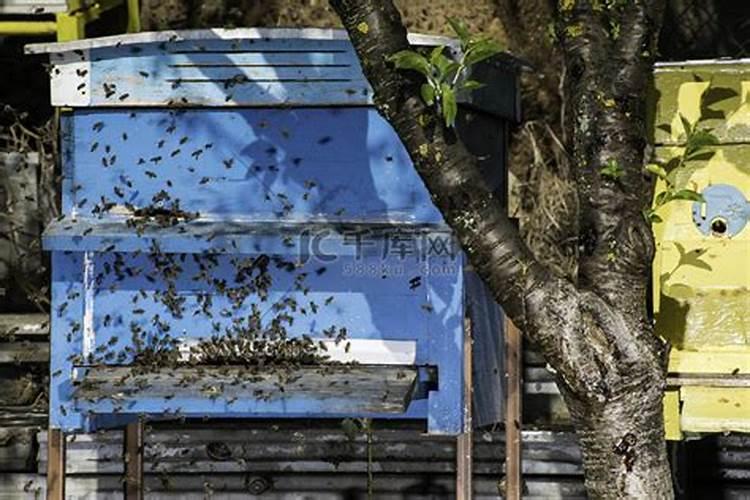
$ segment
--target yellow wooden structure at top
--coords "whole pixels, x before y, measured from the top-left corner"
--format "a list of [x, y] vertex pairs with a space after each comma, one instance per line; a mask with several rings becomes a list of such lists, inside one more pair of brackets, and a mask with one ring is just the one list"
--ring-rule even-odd
[[87, 24], [99, 18], [102, 14], [119, 6], [124, 6], [127, 10], [127, 32], [135, 32], [140, 31], [139, 11], [139, 0], [98, 0], [94, 1], [82, 0], [9, 0], [0, 5], [0, 36], [33, 36], [56, 35], [58, 41], [70, 41], [85, 38]]
[[[652, 142], [656, 159], [665, 162], [682, 155], [685, 147], [685, 121], [698, 129], [708, 129], [719, 141], [671, 173], [669, 179], [678, 189], [688, 189], [706, 195], [713, 193], [718, 197], [708, 197], [706, 203], [672, 201], [662, 206], [657, 213], [663, 221], [654, 224], [656, 252], [653, 268], [653, 300], [657, 332], [669, 341], [672, 346], [668, 362], [668, 388], [665, 400], [666, 433], [668, 440], [715, 432], [750, 432], [750, 60], [716, 60], [661, 64], [656, 67]], [[658, 181], [655, 195], [665, 191], [665, 182]]]

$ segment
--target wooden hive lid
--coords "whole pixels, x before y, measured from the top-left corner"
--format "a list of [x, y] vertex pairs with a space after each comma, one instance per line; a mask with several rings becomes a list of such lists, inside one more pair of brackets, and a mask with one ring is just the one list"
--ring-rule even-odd
[[[372, 89], [363, 74], [357, 57], [345, 31], [340, 29], [239, 28], [151, 32], [102, 37], [63, 43], [41, 43], [26, 46], [26, 54], [49, 54], [51, 62], [51, 96], [53, 105], [71, 107], [132, 107], [197, 106], [215, 107], [250, 106], [351, 106], [372, 105]], [[481, 78], [489, 85], [459, 98], [460, 102], [505, 119], [516, 121], [521, 120], [516, 69], [513, 64], [499, 63], [481, 65]], [[431, 46], [444, 45], [455, 52], [459, 50], [456, 40], [441, 36], [410, 34], [409, 39], [414, 46]]]

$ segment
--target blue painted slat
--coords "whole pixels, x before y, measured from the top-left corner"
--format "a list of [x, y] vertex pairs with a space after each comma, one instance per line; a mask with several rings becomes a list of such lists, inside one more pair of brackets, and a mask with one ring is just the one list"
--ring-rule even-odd
[[322, 84], [329, 82], [350, 82], [356, 76], [351, 68], [347, 66], [328, 66], [324, 67], [299, 65], [289, 66], [249, 66], [241, 67], [226, 65], [204, 66], [170, 66], [158, 75], [173, 87], [201, 83], [205, 85], [218, 85], [224, 88], [230, 93], [235, 86], [250, 85], [257, 83], [267, 83], [280, 82], [287, 83], [298, 82], [302, 83], [307, 82]]
[[[345, 52], [349, 53], [353, 52], [353, 47], [347, 39], [304, 38], [300, 37], [286, 38], [261, 38], [255, 38], [193, 39], [169, 41], [161, 43], [145, 44], [141, 47], [153, 46], [166, 53], [203, 53], [214, 52], [222, 54], [241, 52], [286, 53], [320, 52], [341, 53]], [[114, 48], [100, 48], [103, 54], [107, 54], [107, 50], [115, 49], [114, 55], [121, 55], [125, 51]]]
[[[429, 342], [430, 358], [439, 368], [439, 390], [430, 392], [428, 398], [428, 431], [437, 434], [457, 434], [464, 431], [464, 376], [463, 371], [465, 298], [464, 297], [464, 257], [461, 253], [457, 260], [443, 255], [431, 259], [426, 280], [428, 284], [428, 302], [432, 313], [428, 317], [428, 328], [431, 333], [426, 340]], [[457, 264], [462, 268], [460, 274], [452, 275], [448, 270]]]
[[442, 218], [432, 203], [428, 192], [414, 169], [402, 144], [388, 123], [372, 108], [306, 109], [182, 110], [81, 110], [63, 123], [63, 168], [72, 177], [63, 196], [64, 212], [90, 215], [103, 197], [110, 202], [146, 207], [160, 190], [165, 190], [186, 209], [222, 219], [232, 217], [250, 217], [256, 220], [309, 220], [312, 216], [329, 220], [395, 221], [421, 223], [441, 223]]
[[82, 429], [85, 424], [85, 415], [73, 409], [71, 402], [73, 395], [72, 375], [73, 363], [72, 357], [80, 353], [83, 340], [84, 299], [85, 295], [83, 269], [84, 253], [67, 254], [53, 251], [51, 265], [52, 272], [51, 295], [52, 305], [50, 315], [50, 370], [49, 413], [50, 425], [65, 429]]
[[350, 42], [341, 40], [322, 40], [248, 39], [242, 40], [209, 40], [198, 42], [167, 42], [156, 44], [92, 49], [90, 73], [70, 85], [81, 85], [84, 92], [88, 91], [92, 105], [117, 106], [165, 105], [171, 103], [182, 105], [242, 105], [257, 106], [279, 104], [371, 104], [371, 89], [362, 72]]
[[202, 53], [152, 54], [153, 50], [125, 57], [106, 57], [93, 63], [88, 85], [92, 100], [107, 105], [151, 105], [170, 102], [184, 104], [183, 99], [191, 103], [203, 103], [224, 104], [229, 95], [234, 102], [251, 103], [256, 106], [267, 100], [267, 104], [280, 103], [294, 98], [295, 93], [308, 95], [321, 94], [340, 95], [336, 100], [349, 102], [352, 96], [362, 102], [362, 92], [369, 87], [353, 54], [346, 52], [298, 52], [292, 53], [274, 52], [266, 60], [264, 53], [236, 54]]
[[126, 218], [108, 219], [77, 218], [73, 219], [68, 217], [50, 223], [43, 234], [43, 245], [46, 250], [57, 251], [132, 252], [148, 252], [156, 248], [166, 253], [245, 253], [296, 256], [309, 253], [320, 252], [327, 255], [356, 256], [363, 250], [358, 240], [382, 241], [386, 238], [412, 238], [420, 242], [420, 250], [433, 242], [453, 241], [446, 226], [400, 225], [376, 225], [370, 226], [321, 223], [307, 223], [281, 224], [268, 222], [262, 223], [251, 221], [216, 221], [196, 220], [175, 225], [159, 226], [153, 222], [141, 227], [139, 232], [129, 225]]
[[[275, 67], [294, 66], [316, 66], [321, 67], [330, 66], [339, 67], [343, 66], [352, 67], [359, 67], [359, 63], [354, 54], [347, 50], [340, 51], [316, 51], [294, 52], [236, 52], [210, 53], [194, 52], [190, 53], [180, 52], [173, 52], [166, 55], [167, 65], [194, 66], [221, 65], [234, 67], [253, 66]], [[158, 73], [164, 69], [151, 61], [143, 66], [150, 66]], [[124, 59], [138, 59], [135, 54]], [[137, 61], [132, 60], [129, 64], [141, 64]]]
[[[461, 315], [453, 303], [457, 298], [456, 282], [460, 273], [460, 258], [449, 259], [433, 271], [446, 274], [439, 282], [429, 277], [428, 268], [436, 265], [434, 256], [424, 260], [414, 257], [372, 255], [361, 259], [337, 257], [333, 262], [314, 258], [292, 270], [272, 268], [270, 272], [272, 283], [265, 299], [253, 295], [246, 298], [241, 307], [235, 307], [227, 297], [217, 293], [214, 285], [201, 278], [198, 263], [207, 264], [209, 259], [199, 256], [197, 263], [191, 256], [183, 260], [179, 253], [175, 258], [182, 270], [174, 279], [174, 292], [183, 302], [183, 314], [175, 315], [157, 297], [166, 290], [164, 281], [152, 279], [159, 276], [151, 258], [145, 254], [95, 254], [93, 266], [96, 279], [91, 306], [95, 347], [107, 346], [106, 351], [116, 355], [131, 342], [130, 326], [134, 324], [148, 331], [156, 331], [151, 319], [156, 315], [169, 322], [169, 335], [181, 340], [206, 338], [216, 334], [215, 327], [222, 334], [233, 325], [233, 319], [246, 317], [256, 306], [267, 324], [275, 318], [277, 305], [288, 299], [294, 300], [301, 309], [289, 312], [294, 322], [286, 328], [290, 337], [310, 336], [316, 338], [324, 337], [323, 330], [331, 327], [346, 328], [348, 339], [418, 340], [416, 364], [433, 364], [437, 361], [423, 340], [439, 330], [431, 323], [436, 316], [444, 324], [452, 321], [452, 315]], [[237, 287], [235, 262], [242, 261], [247, 255], [215, 256], [210, 278], [223, 281], [228, 288]], [[136, 274], [105, 272], [116, 267], [116, 257], [128, 270], [135, 270]], [[295, 289], [295, 282], [302, 273], [306, 274], [304, 281], [306, 292]], [[104, 362], [111, 364], [129, 363], [132, 355], [118, 361], [115, 356]], [[199, 299], [209, 294], [213, 301], [204, 307]], [[431, 293], [441, 296], [440, 303], [431, 299]], [[420, 286], [413, 286], [413, 279], [420, 280]]]
[[[280, 71], [291, 68], [309, 70], [310, 74], [325, 78], [328, 72], [332, 72], [331, 79], [341, 78], [342, 70], [346, 70], [346, 78], [362, 80], [363, 77], [358, 60], [351, 51], [320, 52], [316, 51], [302, 52], [267, 52], [207, 53], [165, 53], [151, 48], [139, 53], [116, 57], [102, 54], [102, 58], [94, 60], [92, 84], [114, 83], [119, 85], [120, 79], [138, 75], [137, 81], [148, 86], [159, 85], [159, 79], [187, 77], [179, 72], [201, 69], [205, 70], [216, 67], [233, 68], [236, 73], [248, 68], [261, 68]], [[195, 71], [189, 74], [196, 77]]]
[[474, 388], [473, 395], [474, 412], [472, 419], [475, 426], [480, 427], [490, 425], [503, 420], [506, 389], [505, 384], [505, 356], [503, 312], [497, 304], [486, 286], [475, 272], [467, 270], [464, 274], [466, 290], [466, 303], [471, 320], [473, 340], [473, 376]]

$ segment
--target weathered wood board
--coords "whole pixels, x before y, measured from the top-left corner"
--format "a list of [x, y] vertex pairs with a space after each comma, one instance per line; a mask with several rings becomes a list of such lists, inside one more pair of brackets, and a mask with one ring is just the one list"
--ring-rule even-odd
[[130, 413], [141, 405], [147, 406], [149, 399], [188, 399], [199, 395], [211, 399], [220, 398], [230, 407], [243, 408], [248, 400], [283, 401], [297, 396], [320, 401], [330, 412], [345, 414], [365, 412], [402, 413], [406, 410], [417, 380], [417, 368], [408, 366], [382, 366], [320, 365], [322, 366], [296, 368], [268, 367], [261, 371], [238, 367], [199, 367], [168, 369], [154, 373], [139, 374], [130, 367], [102, 366], [76, 369], [78, 376], [74, 383], [78, 385], [74, 392], [78, 405], [89, 406], [82, 401], [89, 401], [94, 412], [100, 400], [106, 399], [105, 404], [115, 401], [122, 408], [121, 413]]

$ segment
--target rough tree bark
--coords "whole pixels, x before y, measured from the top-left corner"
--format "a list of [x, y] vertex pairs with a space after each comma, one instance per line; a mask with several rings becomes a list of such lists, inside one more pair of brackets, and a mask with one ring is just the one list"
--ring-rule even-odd
[[[663, 343], [654, 335], [645, 303], [653, 245], [650, 229], [641, 213], [650, 189], [642, 171], [645, 140], [645, 96], [662, 8], [662, 1], [592, 2], [566, 0], [559, 3], [559, 28], [569, 79], [570, 126], [580, 205], [581, 251], [578, 274], [575, 280], [557, 275], [534, 258], [483, 181], [477, 162], [419, 96], [419, 78], [394, 69], [387, 56], [409, 47], [401, 17], [391, 0], [330, 0], [349, 33], [374, 92], [377, 109], [389, 121], [402, 140], [437, 207], [454, 230], [467, 255], [506, 312], [540, 350], [557, 374], [558, 383], [574, 420], [584, 458], [586, 485], [591, 498], [617, 498], [660, 499], [674, 496], [663, 436], [662, 393], [665, 383]], [[616, 162], [622, 175], [617, 178], [603, 176], [599, 169], [609, 162]]]

